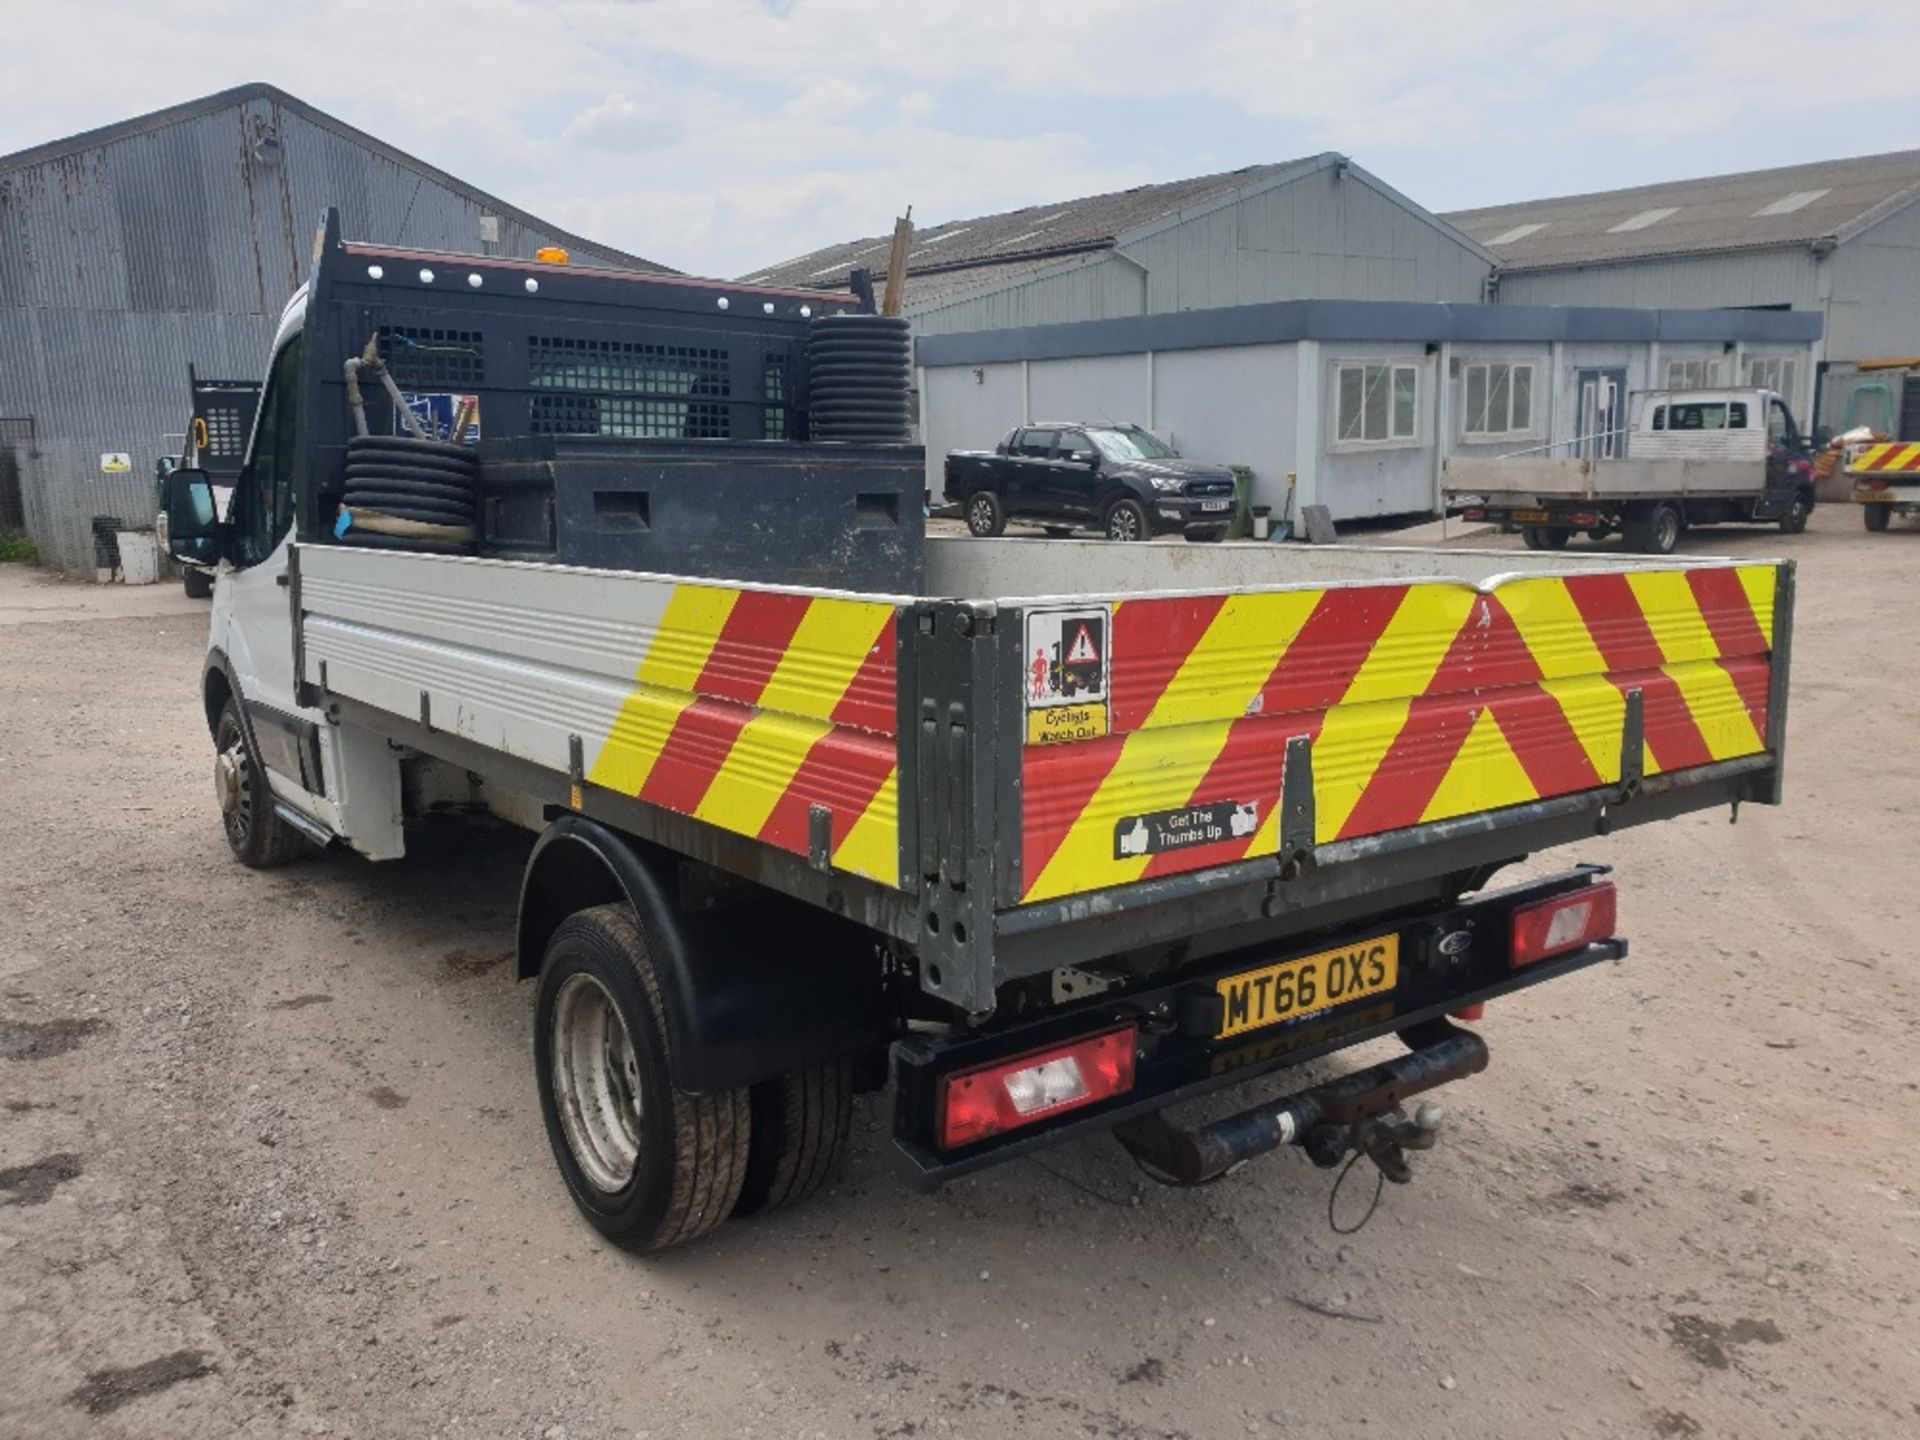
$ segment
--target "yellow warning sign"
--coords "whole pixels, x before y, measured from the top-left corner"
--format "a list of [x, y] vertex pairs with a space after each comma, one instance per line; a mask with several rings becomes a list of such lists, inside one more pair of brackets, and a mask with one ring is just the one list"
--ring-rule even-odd
[[1075, 705], [1057, 705], [1029, 710], [1028, 714], [1027, 743], [1031, 745], [1066, 743], [1103, 737], [1109, 733], [1109, 710], [1106, 701]]

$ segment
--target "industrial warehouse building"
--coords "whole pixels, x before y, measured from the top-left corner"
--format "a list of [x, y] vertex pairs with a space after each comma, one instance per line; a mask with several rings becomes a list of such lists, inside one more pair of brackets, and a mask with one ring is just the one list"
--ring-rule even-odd
[[1553, 445], [1590, 456], [1616, 453], [1628, 393], [1675, 371], [1714, 366], [1807, 370], [1820, 332], [1820, 316], [1787, 312], [1534, 307], [1350, 301], [1298, 301], [920, 338], [916, 344], [930, 491], [938, 496], [946, 451], [990, 445], [1014, 426], [1032, 422], [1113, 419], [1144, 424], [1191, 457], [1252, 469], [1255, 502], [1275, 510], [1325, 503], [1336, 520], [1430, 512], [1439, 506], [1445, 457], [1454, 453], [1501, 454]]
[[[1756, 375], [1790, 391], [1810, 384], [1823, 317], [1674, 308], [1560, 308], [1504, 304], [1498, 253], [1336, 154], [948, 223], [915, 234], [905, 308], [914, 323], [929, 490], [939, 497], [946, 451], [990, 446], [1016, 424], [1107, 419], [1146, 424], [1192, 457], [1251, 468], [1256, 504], [1325, 504], [1336, 519], [1431, 512], [1439, 506], [1444, 458], [1458, 449], [1498, 454], [1587, 438], [1604, 453], [1627, 422], [1626, 394], [1677, 376]], [[832, 247], [744, 277], [758, 282], [843, 288], [853, 267], [884, 267], [889, 241], [883, 235]]]
[[[1813, 349], [1818, 370], [1787, 370], [1751, 358], [1743, 368], [1721, 361], [1693, 369], [1669, 368], [1668, 383], [1751, 382], [1782, 390], [1800, 415], [1812, 414], [1818, 381], [1818, 420], [1837, 427], [1847, 422], [1854, 390], [1863, 383], [1885, 388], [1884, 374], [1855, 371], [1859, 362], [1920, 356], [1920, 151], [1907, 151], [1489, 208], [1444, 216], [1498, 257], [1497, 299], [1510, 304], [1806, 310], [1824, 318], [1824, 337]], [[1858, 418], [1898, 427], [1884, 404]]]
[[585, 263], [656, 271], [664, 267], [566, 233], [265, 84], [225, 92], [0, 159], [0, 525], [15, 504], [46, 561], [71, 570], [94, 566], [90, 517], [105, 514], [143, 525], [152, 522], [156, 460], [179, 451], [189, 405], [188, 364], [204, 377], [256, 378], [287, 297], [304, 279], [322, 209], [338, 207], [346, 236], [379, 244], [529, 258], [543, 245], [561, 245]]
[[[1294, 299], [1347, 299], [1474, 303], [1486, 299], [1497, 257], [1339, 154], [1330, 154], [943, 224], [916, 233], [910, 255], [905, 311], [920, 336], [1179, 312]], [[852, 269], [885, 270], [890, 237], [881, 235], [834, 246], [741, 277], [748, 282], [844, 290]]]

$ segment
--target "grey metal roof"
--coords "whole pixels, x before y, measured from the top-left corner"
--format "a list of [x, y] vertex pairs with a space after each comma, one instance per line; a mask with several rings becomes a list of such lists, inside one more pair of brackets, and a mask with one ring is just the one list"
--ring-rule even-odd
[[1503, 269], [1524, 270], [1844, 240], [1920, 198], [1920, 151], [1904, 151], [1456, 212], [1441, 217], [1498, 255]]
[[0, 157], [0, 176], [51, 159], [93, 149], [123, 138], [154, 132], [256, 99], [271, 102], [450, 189], [468, 195], [498, 215], [553, 236], [570, 247], [577, 246], [620, 267], [675, 275], [672, 268], [568, 232], [393, 146], [269, 84], [256, 81]]
[[[1343, 157], [1324, 155], [1275, 164], [1267, 164], [1070, 200], [1041, 203], [998, 214], [948, 222], [917, 230], [909, 257], [909, 301], [997, 282], [1011, 275], [1033, 273], [1047, 260], [1111, 247], [1124, 234], [1259, 186], [1341, 161]], [[844, 289], [851, 268], [866, 267], [878, 275], [887, 267], [891, 233], [836, 244], [738, 277], [756, 283]]]

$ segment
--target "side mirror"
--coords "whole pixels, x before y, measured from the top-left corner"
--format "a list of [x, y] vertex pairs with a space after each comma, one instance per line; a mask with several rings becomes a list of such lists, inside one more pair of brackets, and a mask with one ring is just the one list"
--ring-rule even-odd
[[168, 472], [162, 483], [169, 554], [176, 560], [211, 566], [221, 558], [225, 528], [218, 517], [211, 481], [204, 470], [182, 467]]

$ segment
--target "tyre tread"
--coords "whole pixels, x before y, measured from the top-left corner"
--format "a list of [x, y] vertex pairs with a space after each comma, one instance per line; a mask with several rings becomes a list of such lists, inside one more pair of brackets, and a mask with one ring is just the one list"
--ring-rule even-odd
[[[695, 1095], [672, 1091], [675, 1156], [672, 1191], [663, 1214], [650, 1235], [636, 1238], [635, 1248], [652, 1253], [706, 1236], [732, 1214], [745, 1175], [749, 1130], [747, 1121], [748, 1091], [737, 1090]], [[627, 956], [647, 998], [655, 1032], [653, 1039], [665, 1054], [668, 1048], [660, 981], [643, 932], [630, 906], [622, 902], [594, 907], [573, 918], [593, 923]]]

